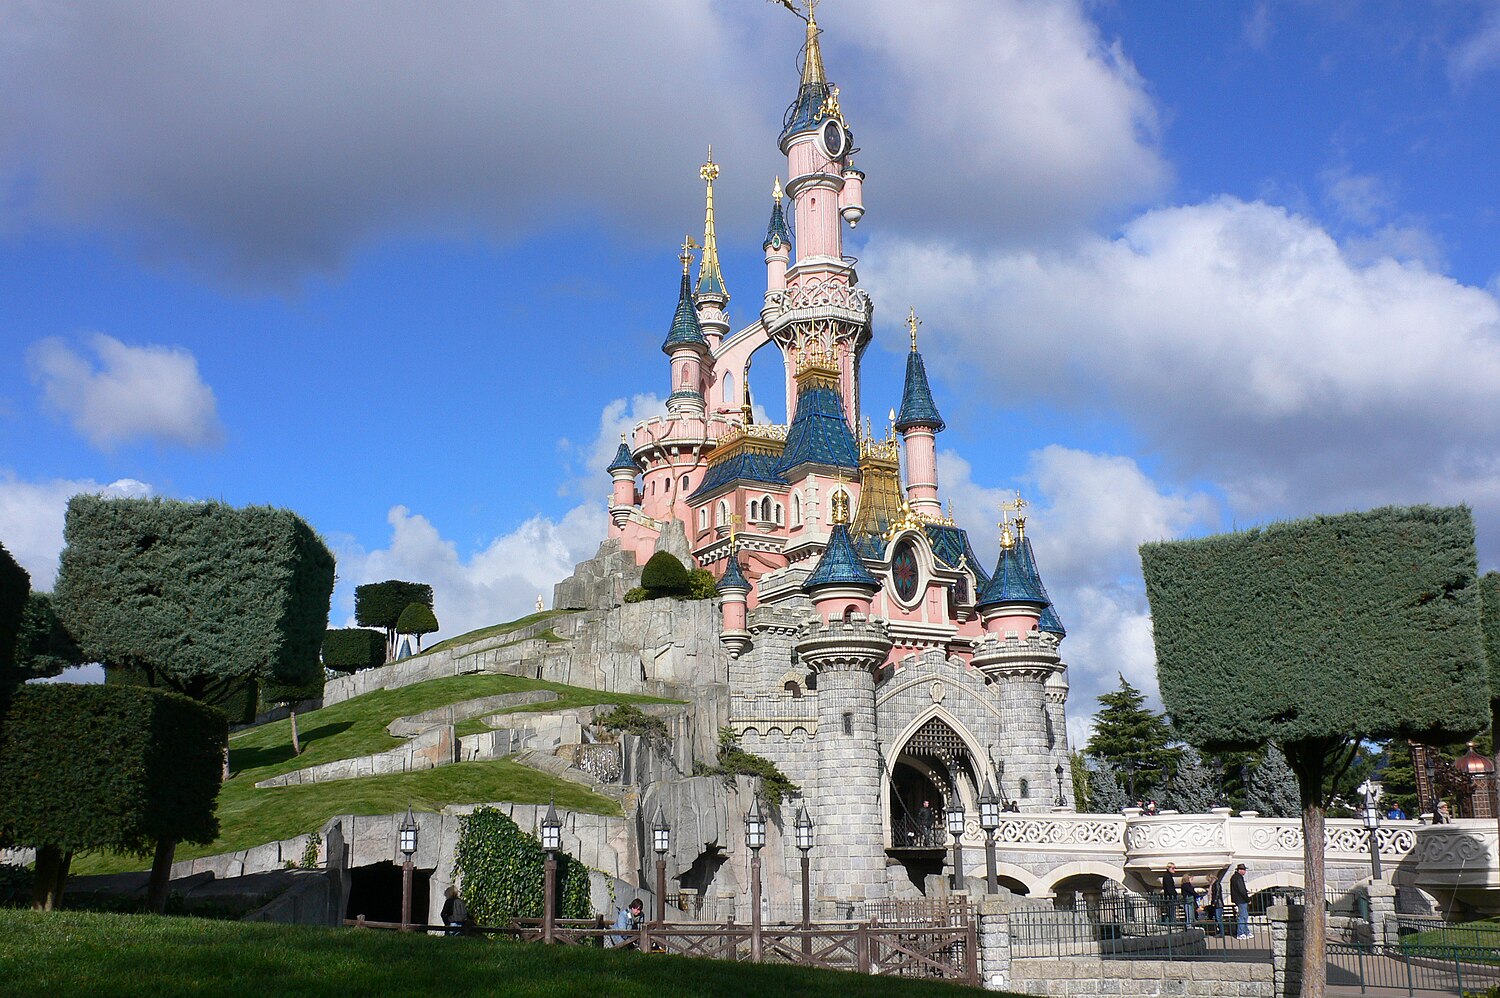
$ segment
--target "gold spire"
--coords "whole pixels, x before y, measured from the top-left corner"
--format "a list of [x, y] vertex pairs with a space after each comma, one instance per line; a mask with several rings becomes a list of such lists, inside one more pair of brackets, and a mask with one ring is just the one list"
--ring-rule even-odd
[[801, 81], [803, 88], [813, 84], [823, 86], [827, 82], [818, 38], [819, 30], [816, 23], [815, 14], [817, 0], [808, 0], [807, 5], [805, 58]]
[[917, 329], [921, 325], [921, 321], [917, 316], [913, 308], [910, 308], [906, 323], [910, 332], [911, 352], [917, 352]]
[[685, 235], [679, 258], [682, 264], [684, 276], [690, 272], [693, 251], [701, 248], [691, 235]]
[[707, 160], [700, 169], [700, 177], [706, 182], [706, 210], [704, 235], [697, 290], [699, 294], [720, 293], [729, 298], [720, 267], [717, 249], [713, 186], [720, 173], [720, 167], [712, 160], [712, 146], [708, 145]]
[[782, 201], [783, 197], [783, 193], [778, 174], [774, 181], [772, 194], [774, 201], [779, 205]]
[[743, 425], [748, 426], [753, 425], [753, 409], [751, 400], [749, 380], [749, 365], [747, 364], [743, 372], [742, 381], [743, 388], [741, 409]]
[[[1028, 504], [1017, 491], [1015, 499], [1001, 504], [1002, 520], [999, 525], [1001, 529], [1000, 538], [1000, 547], [1007, 550], [1013, 547], [1020, 539], [1024, 539], [1024, 517], [1019, 514]], [[1012, 517], [1014, 516], [1017, 532], [1016, 536], [1011, 533]]]

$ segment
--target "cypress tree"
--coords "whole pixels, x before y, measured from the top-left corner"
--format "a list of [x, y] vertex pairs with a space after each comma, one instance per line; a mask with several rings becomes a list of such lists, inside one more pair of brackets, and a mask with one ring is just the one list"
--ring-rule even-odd
[[1326, 931], [1323, 852], [1325, 807], [1364, 741], [1401, 736], [1454, 737], [1481, 729], [1489, 719], [1473, 519], [1467, 507], [1438, 508], [1418, 506], [1314, 518], [1216, 537], [1142, 545], [1141, 551], [1163, 699], [1183, 735], [1210, 749], [1251, 747], [1270, 741], [1281, 746], [1297, 779], [1303, 828], [1306, 899], [1302, 994], [1321, 998], [1326, 980]]
[[31, 592], [28, 597], [22, 616], [16, 642], [15, 661], [16, 672], [22, 682], [32, 679], [54, 677], [69, 667], [83, 664], [87, 661], [78, 645], [56, 614], [51, 595], [47, 593]]
[[1134, 803], [1128, 799], [1115, 770], [1108, 761], [1092, 757], [1088, 781], [1091, 813], [1108, 814], [1118, 814]]
[[1204, 814], [1217, 805], [1218, 795], [1215, 778], [1196, 749], [1186, 746], [1180, 750], [1178, 763], [1166, 786], [1162, 802], [1164, 806], [1188, 814]]
[[1164, 717], [1146, 707], [1144, 695], [1120, 674], [1120, 689], [1098, 696], [1102, 707], [1094, 719], [1094, 730], [1085, 749], [1089, 756], [1107, 762], [1121, 777], [1125, 790], [1140, 799], [1157, 794], [1175, 765], [1179, 750], [1171, 747], [1172, 733]]
[[17, 638], [30, 589], [30, 576], [0, 543], [0, 718], [3, 718], [12, 690], [23, 681], [15, 669], [15, 654]]

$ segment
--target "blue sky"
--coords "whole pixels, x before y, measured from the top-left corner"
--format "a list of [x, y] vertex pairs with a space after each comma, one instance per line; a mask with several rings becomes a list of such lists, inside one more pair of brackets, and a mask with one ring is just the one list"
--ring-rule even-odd
[[[719, 162], [720, 243], [737, 326], [765, 287], [761, 250], [780, 114], [794, 92], [800, 24], [770, 3], [692, 2], [455, 5], [137, 4], [114, 8], [0, 1], [0, 537], [46, 587], [54, 574], [66, 496], [81, 489], [282, 505], [305, 515], [340, 555], [335, 623], [350, 616], [353, 584], [394, 576], [432, 580], [445, 633], [519, 615], [603, 537], [604, 465], [620, 429], [664, 397], [666, 365], [658, 347], [675, 305], [678, 241], [702, 225], [698, 166], [710, 141]], [[1017, 487], [1032, 500], [1037, 553], [1070, 635], [1075, 719], [1118, 671], [1154, 690], [1148, 622], [1134, 549], [1141, 541], [1393, 502], [1468, 502], [1477, 512], [1482, 568], [1500, 568], [1500, 203], [1493, 166], [1499, 149], [1500, 4], [1474, 1], [1198, 3], [828, 0], [821, 10], [826, 60], [862, 152], [868, 214], [849, 242], [877, 304], [877, 338], [866, 359], [866, 411], [881, 412], [898, 398], [907, 306], [924, 316], [923, 347], [949, 429], [941, 438], [943, 488], [987, 557], [994, 552], [994, 504]], [[761, 364], [758, 401], [780, 417], [775, 377]]]

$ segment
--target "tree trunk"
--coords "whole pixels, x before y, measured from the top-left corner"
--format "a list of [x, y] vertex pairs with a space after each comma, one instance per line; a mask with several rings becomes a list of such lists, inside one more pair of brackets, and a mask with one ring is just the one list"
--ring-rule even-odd
[[1324, 792], [1327, 758], [1338, 743], [1319, 739], [1286, 746], [1286, 755], [1298, 778], [1302, 807], [1302, 827], [1304, 842], [1304, 893], [1301, 998], [1324, 998], [1326, 983], [1325, 819]]
[[34, 866], [34, 880], [32, 896], [32, 908], [39, 911], [52, 910], [55, 901], [57, 872], [61, 865], [61, 850], [55, 846], [47, 845], [38, 848]]
[[60, 908], [69, 872], [73, 852], [69, 850], [62, 853], [54, 873], [52, 895], [48, 907], [48, 911]]
[[292, 742], [294, 750], [294, 755], [300, 755], [302, 750], [297, 723], [296, 704], [291, 704], [289, 710]]
[[228, 745], [227, 740], [222, 755], [222, 761], [221, 782], [227, 782], [231, 777]]
[[169, 891], [171, 868], [175, 851], [175, 839], [160, 839], [157, 843], [148, 887], [147, 911], [157, 914], [163, 914]]

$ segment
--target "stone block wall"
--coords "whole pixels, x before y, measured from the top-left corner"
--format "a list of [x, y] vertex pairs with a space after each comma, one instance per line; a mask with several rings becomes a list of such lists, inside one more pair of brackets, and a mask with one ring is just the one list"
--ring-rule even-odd
[[819, 726], [817, 739], [818, 785], [814, 805], [821, 843], [814, 862], [825, 891], [841, 899], [862, 900], [887, 896], [884, 820], [881, 811], [883, 773], [878, 749], [873, 674], [860, 668], [822, 672], [819, 677]]
[[[1075, 998], [1166, 998], [1171, 995], [1186, 998], [1274, 998], [1272, 966], [1262, 963], [1232, 963], [1213, 960], [1193, 961], [1115, 960], [1093, 958], [1021, 959], [1012, 962], [1009, 989], [1020, 993]], [[986, 980], [985, 987], [997, 988]]]
[[1303, 932], [1303, 907], [1298, 904], [1278, 903], [1268, 910], [1272, 933], [1272, 965], [1274, 972], [1274, 998], [1296, 998], [1301, 994], [1302, 976]]

